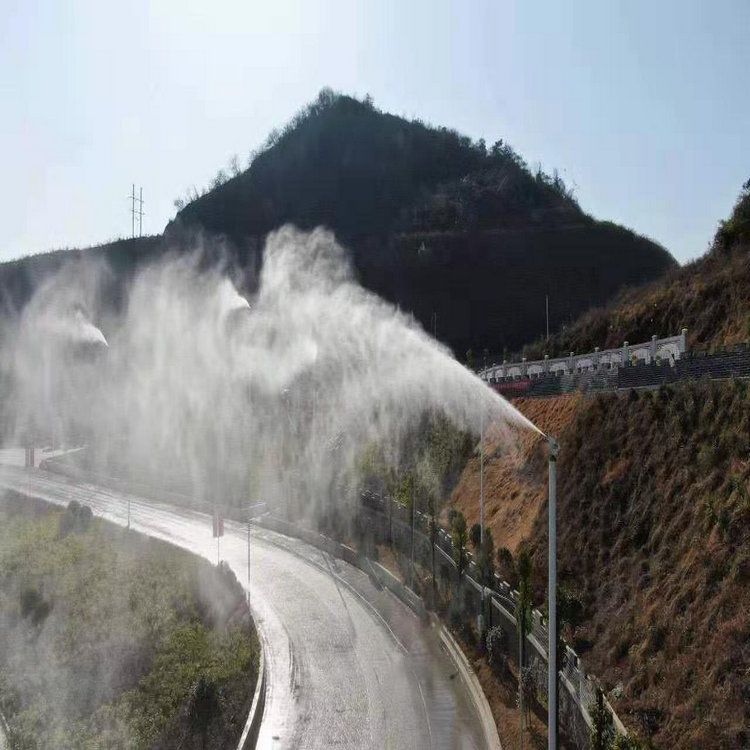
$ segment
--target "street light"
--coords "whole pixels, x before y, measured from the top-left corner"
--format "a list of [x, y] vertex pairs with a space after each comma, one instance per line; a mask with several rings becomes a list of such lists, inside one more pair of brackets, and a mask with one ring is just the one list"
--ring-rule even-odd
[[548, 520], [548, 605], [549, 612], [548, 633], [548, 746], [549, 750], [557, 750], [558, 713], [557, 688], [558, 684], [557, 673], [557, 623], [556, 600], [556, 550], [557, 546], [556, 529], [556, 469], [559, 447], [554, 438], [547, 436], [549, 448], [548, 479], [549, 483]]
[[[482, 553], [484, 541], [485, 517], [485, 499], [484, 476], [484, 410], [482, 410], [480, 416], [480, 538], [479, 553], [478, 557], [480, 562]], [[485, 597], [484, 588], [484, 580], [480, 577], [481, 592], [480, 599], [480, 611], [478, 617], [478, 629], [481, 638], [484, 627], [484, 601]]]

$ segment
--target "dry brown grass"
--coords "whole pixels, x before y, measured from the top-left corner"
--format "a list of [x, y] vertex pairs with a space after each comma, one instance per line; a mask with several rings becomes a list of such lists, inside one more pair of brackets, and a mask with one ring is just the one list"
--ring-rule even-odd
[[571, 325], [553, 336], [549, 346], [540, 341], [527, 348], [527, 356], [535, 358], [546, 352], [562, 356], [571, 351], [579, 352], [592, 351], [596, 345], [603, 348], [622, 346], [623, 341], [637, 342], [648, 341], [653, 334], [664, 336], [678, 334], [683, 327], [688, 327], [690, 345], [711, 350], [729, 347], [747, 340], [750, 333], [750, 246], [737, 246], [730, 254], [711, 253], [689, 265], [669, 272], [662, 278], [650, 284], [626, 290], [606, 308], [595, 308], [583, 314]]
[[[507, 547], [514, 553], [522, 540], [529, 538], [541, 504], [546, 496], [546, 447], [541, 436], [528, 432], [519, 434], [517, 444], [512, 451], [505, 450], [496, 436], [489, 430], [485, 445], [485, 510], [487, 527], [492, 531], [497, 547]], [[546, 433], [558, 436], [563, 433], [577, 412], [582, 397], [578, 394], [546, 399], [516, 399], [513, 404]], [[479, 453], [471, 457], [452, 494], [450, 505], [465, 514], [469, 525], [479, 521], [480, 503]]]
[[[575, 635], [586, 668], [598, 676], [608, 690], [620, 684], [624, 695], [613, 703], [621, 718], [659, 748], [740, 748], [750, 744], [750, 560], [750, 386], [737, 382], [689, 383], [636, 396], [602, 396], [581, 402], [575, 419], [562, 437], [559, 470], [559, 550], [561, 578], [578, 591], [585, 608], [585, 622]], [[546, 579], [546, 503], [541, 502], [532, 534], [539, 599]]]
[[[600, 678], [616, 710], [627, 726], [658, 748], [737, 748], [750, 746], [750, 445], [750, 384], [728, 380], [722, 383], [688, 382], [654, 392], [514, 402], [531, 420], [560, 437], [558, 532], [560, 579], [580, 596], [584, 606], [584, 622], [570, 634], [587, 670]], [[496, 456], [490, 443], [487, 464], [487, 512], [497, 545], [514, 549], [526, 537], [535, 551], [535, 601], [543, 606], [546, 593], [547, 506], [545, 450], [539, 439], [529, 436], [521, 439], [515, 456]], [[479, 517], [478, 457], [472, 457], [451, 499], [472, 524]], [[499, 726], [503, 710], [492, 700]], [[615, 700], [611, 690], [619, 685], [623, 696]]]

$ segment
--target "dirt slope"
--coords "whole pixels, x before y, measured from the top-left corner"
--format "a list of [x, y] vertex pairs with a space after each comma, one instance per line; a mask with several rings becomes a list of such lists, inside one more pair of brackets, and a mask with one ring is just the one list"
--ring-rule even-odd
[[[522, 540], [530, 538], [532, 527], [547, 493], [546, 450], [543, 439], [538, 435], [530, 433], [519, 434], [517, 443], [511, 451], [504, 448], [490, 430], [485, 441], [485, 515], [487, 527], [492, 531], [497, 548], [506, 546], [514, 553]], [[577, 394], [545, 399], [517, 399], [512, 403], [545, 433], [559, 437], [573, 420], [583, 398]], [[480, 484], [479, 471], [480, 461], [478, 451], [469, 461], [452, 495], [450, 505], [464, 513], [470, 526], [480, 520]]]

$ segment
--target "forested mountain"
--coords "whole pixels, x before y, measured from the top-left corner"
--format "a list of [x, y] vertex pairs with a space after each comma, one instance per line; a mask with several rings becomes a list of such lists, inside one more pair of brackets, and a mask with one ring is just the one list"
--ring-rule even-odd
[[207, 243], [225, 245], [236, 262], [240, 286], [253, 292], [266, 233], [290, 221], [303, 229], [327, 225], [351, 251], [355, 267], [363, 285], [411, 312], [430, 330], [436, 314], [436, 334], [462, 358], [467, 349], [499, 351], [517, 348], [545, 330], [545, 295], [550, 295], [550, 321], [552, 328], [609, 299], [622, 287], [657, 278], [677, 264], [664, 248], [613, 223], [596, 221], [583, 212], [560, 177], [531, 171], [514, 149], [501, 141], [489, 147], [446, 128], [436, 128], [378, 111], [369, 99], [362, 101], [323, 89], [317, 99], [298, 113], [281, 133], [274, 131], [247, 170], [228, 180], [220, 173], [209, 191], [175, 203], [180, 210], [161, 237], [118, 242], [82, 251], [65, 251], [0, 265], [1, 302], [6, 310], [20, 307], [34, 282], [74, 254], [102, 257], [114, 268], [112, 293], [117, 300], [134, 265], [167, 249], [192, 247], [198, 229]]
[[468, 347], [497, 349], [518, 347], [542, 331], [545, 323], [544, 295], [551, 294], [550, 314], [554, 325], [610, 298], [621, 286], [655, 278], [676, 264], [664, 248], [619, 226], [594, 220], [582, 211], [560, 178], [531, 172], [521, 157], [502, 140], [490, 147], [445, 128], [436, 128], [377, 111], [369, 100], [361, 101], [324, 90], [317, 100], [301, 111], [280, 134], [274, 133], [249, 169], [185, 205], [167, 229], [167, 236], [197, 227], [227, 236], [245, 265], [256, 266], [255, 256], [267, 231], [289, 221], [305, 229], [326, 224], [351, 250], [362, 284], [413, 313], [428, 328], [437, 313], [437, 334], [462, 357]]

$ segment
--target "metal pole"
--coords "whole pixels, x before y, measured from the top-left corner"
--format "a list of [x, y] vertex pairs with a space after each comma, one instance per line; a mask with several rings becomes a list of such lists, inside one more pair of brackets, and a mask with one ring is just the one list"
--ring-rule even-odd
[[548, 295], [545, 295], [546, 311], [546, 340], [549, 341], [549, 300]]
[[250, 564], [251, 561], [250, 556], [250, 542], [251, 532], [250, 523], [250, 519], [248, 516], [247, 529], [247, 558], [248, 578], [247, 595], [248, 607], [250, 604], [250, 573], [251, 569]]
[[484, 448], [483, 444], [484, 438], [484, 413], [482, 409], [481, 417], [480, 438], [480, 550], [484, 539], [485, 515], [485, 501], [484, 478]]
[[[484, 477], [484, 411], [482, 408], [480, 420], [480, 537], [479, 558], [481, 559], [483, 548], [485, 529], [485, 500]], [[478, 629], [481, 638], [484, 628], [484, 601], [485, 597], [484, 586], [484, 580], [481, 580], [480, 610], [478, 617]]]
[[410, 578], [410, 588], [414, 589], [414, 557], [415, 525], [415, 494], [414, 490], [415, 480], [412, 478], [411, 489], [411, 503], [412, 507], [411, 530], [411, 555]]
[[556, 550], [557, 546], [556, 531], [556, 466], [559, 448], [557, 442], [549, 437], [549, 502], [548, 533], [549, 537], [548, 550], [549, 557], [548, 592], [549, 619], [548, 626], [548, 750], [557, 750], [557, 688], [558, 684], [557, 673], [557, 623], [556, 600]]

